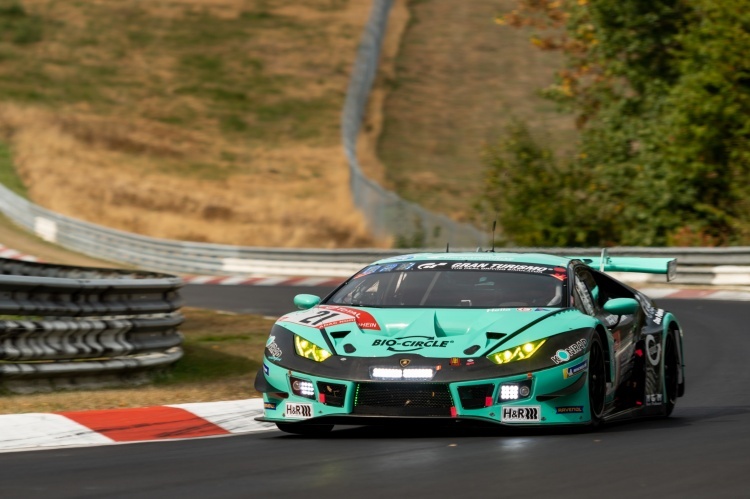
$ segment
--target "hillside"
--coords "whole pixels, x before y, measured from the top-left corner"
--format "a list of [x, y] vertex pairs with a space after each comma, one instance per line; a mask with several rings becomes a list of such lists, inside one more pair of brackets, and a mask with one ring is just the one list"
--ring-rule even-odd
[[[362, 216], [354, 209], [348, 188], [348, 171], [340, 146], [339, 117], [357, 46], [371, 3], [349, 0], [188, 0], [57, 2], [50, 0], [0, 0], [0, 141], [9, 147], [21, 189], [36, 204], [88, 221], [156, 237], [256, 246], [303, 247], [386, 247], [391, 241], [372, 239]], [[523, 118], [554, 144], [566, 144], [574, 134], [569, 118], [555, 114], [551, 104], [535, 95], [549, 80], [558, 60], [529, 46], [529, 34], [495, 25], [495, 14], [512, 7], [514, 1], [395, 0], [380, 75], [373, 97], [361, 151], [365, 172], [403, 196], [460, 220], [484, 221], [487, 215], [474, 213], [473, 205], [482, 183], [481, 148], [500, 133], [511, 115]], [[15, 183], [7, 171], [0, 171], [4, 182]]]
[[403, 197], [462, 221], [477, 220], [485, 228], [494, 215], [473, 212], [473, 204], [481, 189], [483, 172], [482, 157], [483, 147], [498, 139], [512, 117], [526, 121], [536, 134], [554, 148], [559, 149], [572, 142], [576, 136], [572, 118], [556, 112], [555, 106], [538, 95], [539, 90], [550, 84], [555, 71], [561, 63], [559, 54], [540, 51], [530, 44], [531, 33], [495, 24], [498, 13], [510, 11], [516, 2], [512, 0], [473, 0], [469, 3], [447, 0], [410, 0], [409, 5], [411, 20], [402, 40], [394, 74], [387, 82], [389, 90], [383, 112], [385, 119], [378, 150], [384, 169], [385, 182]]
[[157, 237], [255, 246], [334, 247], [386, 245], [369, 237], [362, 217], [354, 210], [348, 189], [348, 172], [339, 141], [339, 117], [357, 45], [369, 11], [369, 2], [346, 0], [185, 0], [59, 2], [51, 0], [0, 0], [0, 139], [9, 146], [15, 167], [32, 201], [54, 211], [104, 225]]

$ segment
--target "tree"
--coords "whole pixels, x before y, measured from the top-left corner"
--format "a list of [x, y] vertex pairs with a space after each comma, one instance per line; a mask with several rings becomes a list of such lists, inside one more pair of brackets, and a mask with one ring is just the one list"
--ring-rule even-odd
[[[556, 83], [544, 93], [575, 114], [580, 131], [580, 142], [573, 158], [548, 158], [570, 188], [557, 190], [554, 196], [534, 201], [520, 196], [532, 194], [532, 189], [506, 190], [506, 194], [519, 197], [504, 199], [498, 206], [550, 202], [574, 211], [566, 227], [559, 227], [559, 217], [549, 220], [558, 241], [599, 245], [731, 244], [750, 241], [750, 208], [748, 200], [750, 171], [750, 63], [742, 57], [750, 45], [750, 0], [617, 0], [522, 0], [517, 10], [503, 17], [501, 23], [541, 30], [545, 36], [535, 35], [532, 41], [544, 50], [562, 50], [567, 64], [559, 71]], [[528, 166], [522, 156], [501, 144], [488, 155], [488, 181], [484, 199], [494, 205], [492, 180], [499, 163], [491, 158], [503, 155], [504, 169], [517, 168], [516, 180]], [[505, 232], [513, 241], [528, 240], [528, 235], [504, 226]], [[542, 228], [539, 235], [547, 234], [550, 227]]]

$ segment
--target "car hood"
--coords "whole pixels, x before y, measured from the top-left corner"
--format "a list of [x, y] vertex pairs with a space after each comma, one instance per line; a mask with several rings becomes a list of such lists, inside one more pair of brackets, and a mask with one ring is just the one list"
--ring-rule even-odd
[[[549, 324], [550, 320], [572, 309], [548, 308], [447, 309], [381, 308], [342, 307], [321, 305], [312, 309], [289, 314], [281, 318], [278, 322], [295, 324], [290, 328], [315, 342], [317, 334], [313, 330], [325, 335], [338, 352], [349, 351], [351, 356], [383, 356], [398, 353], [413, 353], [425, 356], [440, 357], [480, 354], [514, 338], [518, 342], [529, 341], [530, 336], [540, 337], [541, 333], [535, 326], [542, 323]], [[555, 334], [559, 330], [545, 327], [547, 334]]]

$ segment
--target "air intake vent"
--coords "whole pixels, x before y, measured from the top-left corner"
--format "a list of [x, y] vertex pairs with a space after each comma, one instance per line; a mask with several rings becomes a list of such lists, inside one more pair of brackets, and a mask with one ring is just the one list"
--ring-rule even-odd
[[508, 335], [506, 333], [496, 332], [486, 332], [486, 336], [488, 340], [498, 340]]
[[317, 384], [320, 401], [327, 405], [337, 407], [343, 407], [345, 402], [346, 390], [346, 385], [323, 382], [318, 382]]
[[454, 405], [447, 385], [443, 384], [423, 383], [361, 383], [357, 385], [353, 413], [360, 415], [387, 416], [442, 416], [451, 417], [451, 409]]
[[492, 397], [494, 389], [494, 384], [482, 384], [480, 385], [462, 386], [458, 387], [458, 391], [461, 404], [464, 409], [477, 409], [486, 407], [492, 404]]

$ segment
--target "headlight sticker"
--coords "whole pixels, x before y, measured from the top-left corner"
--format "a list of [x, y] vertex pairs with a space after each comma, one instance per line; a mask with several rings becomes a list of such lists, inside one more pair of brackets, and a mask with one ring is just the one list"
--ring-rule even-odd
[[575, 343], [567, 347], [568, 348], [558, 350], [555, 355], [550, 358], [556, 364], [560, 364], [568, 361], [575, 357], [584, 351], [587, 345], [587, 339], [580, 339]]

